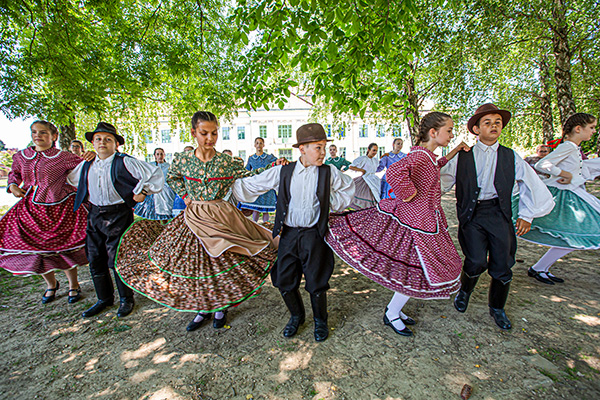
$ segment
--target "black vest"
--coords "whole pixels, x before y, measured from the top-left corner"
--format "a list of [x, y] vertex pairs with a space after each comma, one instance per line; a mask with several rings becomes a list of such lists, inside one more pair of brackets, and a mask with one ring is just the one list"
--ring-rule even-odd
[[[297, 162], [293, 162], [281, 168], [280, 176], [280, 180], [273, 233], [274, 238], [280, 233], [288, 211], [290, 199], [290, 188], [291, 178]], [[320, 205], [320, 215], [317, 224], [318, 231], [323, 239], [328, 231], [328, 223], [330, 200], [330, 183], [331, 171], [329, 165], [320, 165], [318, 169], [317, 197]]]
[[[457, 203], [457, 216], [460, 224], [464, 224], [471, 220], [481, 188], [477, 186], [477, 174], [473, 152], [472, 150], [468, 152], [459, 151], [456, 174], [456, 186], [455, 191]], [[494, 178], [494, 186], [498, 195], [499, 205], [502, 212], [509, 222], [512, 220], [511, 198], [515, 179], [515, 172], [514, 151], [501, 145], [497, 149], [497, 163]]]
[[[116, 152], [111, 165], [111, 179], [116, 191], [126, 204], [132, 208], [137, 204], [133, 199], [133, 190], [137, 185], [139, 181], [138, 179], [134, 178], [124, 165], [124, 157], [130, 157], [129, 155]], [[89, 170], [92, 162], [87, 160], [82, 168], [74, 206], [74, 210], [76, 211], [88, 196], [88, 180]]]

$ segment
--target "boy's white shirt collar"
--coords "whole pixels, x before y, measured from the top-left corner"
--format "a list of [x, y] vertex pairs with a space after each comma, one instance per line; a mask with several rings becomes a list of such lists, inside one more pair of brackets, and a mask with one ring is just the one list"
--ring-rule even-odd
[[480, 148], [479, 149], [483, 151], [488, 151], [486, 150], [491, 149], [496, 152], [499, 146], [499, 142], [497, 140], [493, 145], [489, 146], [484, 144], [479, 140], [478, 139], [475, 145]]

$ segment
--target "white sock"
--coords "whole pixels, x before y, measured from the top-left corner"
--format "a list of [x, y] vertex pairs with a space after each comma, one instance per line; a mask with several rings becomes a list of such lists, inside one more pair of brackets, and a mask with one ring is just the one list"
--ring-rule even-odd
[[258, 211], [254, 211], [252, 215], [253, 219], [254, 222], [258, 222], [260, 214]]
[[224, 313], [221, 311], [215, 313], [214, 318], [219, 320], [223, 318], [224, 317]]
[[400, 312], [406, 303], [410, 298], [409, 297], [397, 292], [395, 292], [390, 302], [387, 306], [388, 310], [386, 314], [387, 317], [395, 328], [399, 330], [403, 330], [406, 326], [399, 317], [402, 313]]
[[265, 212], [264, 214], [263, 212], [263, 222], [265, 222], [269, 221], [269, 213]]
[[204, 320], [206, 316], [206, 314], [204, 313], [198, 313], [196, 317], [194, 318], [193, 322], [198, 323]]
[[559, 259], [563, 257], [573, 251], [575, 249], [566, 249], [562, 248], [552, 247], [546, 252], [532, 268], [535, 271], [544, 273], [541, 277], [548, 277], [544, 276], [549, 270], [552, 265]]

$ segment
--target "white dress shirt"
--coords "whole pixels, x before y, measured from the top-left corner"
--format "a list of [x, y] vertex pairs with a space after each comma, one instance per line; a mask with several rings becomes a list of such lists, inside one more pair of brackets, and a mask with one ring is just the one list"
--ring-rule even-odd
[[[567, 140], [559, 145], [555, 150], [536, 163], [535, 168], [540, 171], [551, 175], [550, 178], [544, 180], [544, 184], [563, 190], [570, 190], [576, 194], [594, 208], [600, 213], [600, 200], [593, 195], [587, 192], [585, 185], [585, 181], [595, 179], [600, 173], [600, 158], [587, 160], [583, 160], [578, 146], [574, 143]], [[557, 181], [561, 178], [558, 175], [564, 170], [571, 173], [574, 176], [569, 184], [562, 184]]]
[[[319, 201], [317, 197], [318, 167], [314, 166], [306, 167], [298, 160], [292, 175], [290, 185], [290, 201], [288, 211], [284, 221], [285, 225], [292, 227], [311, 227], [317, 224], [320, 216]], [[236, 180], [233, 186], [233, 195], [240, 201], [249, 203], [254, 201], [262, 194], [272, 189], [278, 191], [282, 166], [278, 166], [269, 169], [257, 175]], [[331, 171], [330, 188], [330, 208], [334, 211], [342, 211], [350, 205], [354, 196], [354, 184], [351, 177], [342, 173], [334, 166], [328, 165]]]
[[[93, 205], [100, 206], [114, 205], [124, 203], [124, 201], [114, 187], [111, 177], [111, 167], [115, 154], [103, 160], [96, 156], [90, 167], [88, 175], [88, 186], [89, 200]], [[123, 157], [125, 167], [131, 174], [135, 178], [140, 180], [132, 192], [137, 195], [146, 189], [147, 194], [155, 194], [161, 191], [165, 183], [165, 179], [160, 167], [152, 165], [146, 162], [138, 160], [132, 157]], [[67, 178], [67, 182], [74, 186], [78, 186], [84, 162], [81, 162], [77, 167], [70, 172]]]
[[[518, 185], [518, 191], [512, 193], [519, 193], [519, 218], [529, 222], [550, 213], [555, 204], [552, 195], [533, 169], [515, 152], [514, 156], [515, 164], [515, 179]], [[498, 141], [490, 147], [478, 141], [472, 148], [477, 176], [477, 185], [481, 189], [477, 200], [488, 200], [498, 197], [494, 184], [497, 159]], [[442, 190], [447, 192], [454, 186], [456, 179], [457, 162], [460, 154], [446, 164], [440, 171]]]

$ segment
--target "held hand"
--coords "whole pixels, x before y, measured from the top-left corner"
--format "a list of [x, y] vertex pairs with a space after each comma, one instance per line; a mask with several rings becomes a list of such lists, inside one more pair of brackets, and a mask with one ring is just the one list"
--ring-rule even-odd
[[132, 199], [138, 203], [140, 203], [144, 201], [146, 197], [147, 196], [142, 193], [138, 193], [140, 194], [135, 194]]
[[192, 203], [192, 199], [188, 197], [187, 196], [184, 200], [184, 202], [186, 206], [190, 206]]
[[275, 163], [277, 165], [288, 165], [289, 163], [289, 161], [284, 157], [277, 159]]
[[409, 202], [416, 197], [417, 193], [417, 190], [415, 190], [414, 194], [413, 194], [407, 198], [402, 200], [404, 202]]
[[468, 152], [472, 149], [463, 141], [455, 148], [457, 152], [463, 150]]
[[525, 234], [530, 231], [531, 225], [531, 223], [524, 220], [520, 218], [518, 218], [516, 224], [516, 234], [517, 236], [521, 236]]
[[558, 179], [557, 182], [565, 185], [570, 183], [572, 179], [572, 175], [570, 172], [566, 171], [563, 170], [559, 175], [561, 178]]
[[18, 198], [21, 198], [25, 196], [26, 192], [21, 188], [15, 185], [11, 185], [9, 188], [9, 189], [14, 196]]
[[92, 151], [87, 151], [83, 153], [81, 157], [85, 160], [83, 161], [91, 161], [95, 159], [96, 155], [96, 153]]

